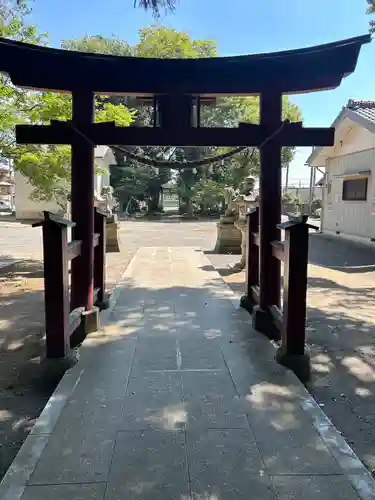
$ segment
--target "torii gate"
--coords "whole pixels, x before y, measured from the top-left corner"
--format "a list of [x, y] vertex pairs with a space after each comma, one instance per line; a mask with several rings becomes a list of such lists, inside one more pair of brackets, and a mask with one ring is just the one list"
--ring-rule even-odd
[[[279, 239], [280, 231], [277, 227], [281, 218], [281, 147], [286, 146], [331, 146], [334, 142], [334, 128], [304, 128], [301, 123], [282, 123], [282, 95], [332, 89], [340, 85], [343, 78], [354, 71], [361, 46], [371, 40], [370, 34], [310, 48], [257, 55], [194, 59], [155, 59], [101, 55], [47, 48], [0, 38], [0, 71], [8, 73], [14, 85], [40, 90], [45, 89], [58, 92], [71, 92], [73, 97], [73, 113], [71, 123], [54, 122], [47, 126], [31, 125], [17, 126], [16, 135], [18, 143], [51, 144], [70, 144], [72, 148], [72, 191], [71, 196], [72, 219], [76, 224], [73, 237], [82, 240], [82, 255], [72, 262], [72, 308], [84, 307], [88, 312], [93, 309], [93, 243], [94, 225], [93, 196], [94, 174], [94, 149], [95, 145], [170, 146], [260, 146], [260, 219], [259, 242], [260, 249], [259, 314], [268, 315], [273, 305], [280, 306], [280, 262], [273, 254], [271, 242]], [[94, 94], [114, 94], [131, 95], [154, 100], [157, 117], [154, 127], [118, 127], [111, 123], [94, 123]], [[260, 95], [260, 124], [242, 124], [237, 128], [205, 128], [200, 126], [200, 99], [235, 96]]]

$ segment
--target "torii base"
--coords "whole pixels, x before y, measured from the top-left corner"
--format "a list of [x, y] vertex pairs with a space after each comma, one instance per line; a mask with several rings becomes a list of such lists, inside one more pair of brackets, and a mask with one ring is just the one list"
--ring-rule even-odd
[[306, 353], [298, 355], [288, 353], [285, 347], [283, 345], [277, 350], [275, 358], [278, 363], [292, 370], [296, 375], [303, 383], [308, 382], [311, 378], [311, 367], [310, 356]]

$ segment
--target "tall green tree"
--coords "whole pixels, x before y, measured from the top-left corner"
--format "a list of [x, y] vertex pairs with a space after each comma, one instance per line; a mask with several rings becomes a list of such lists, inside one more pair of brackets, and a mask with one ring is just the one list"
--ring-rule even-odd
[[[48, 92], [35, 92], [15, 87], [6, 75], [0, 75], [0, 158], [11, 160], [15, 169], [25, 175], [34, 188], [32, 196], [41, 199], [50, 199], [54, 197], [59, 201], [69, 188], [70, 180], [70, 146], [61, 146], [17, 145], [15, 141], [15, 125], [25, 123], [48, 124], [52, 119], [65, 120], [70, 119], [72, 107], [71, 95]], [[28, 15], [30, 11], [24, 3], [18, 4], [9, 0], [0, 0], [0, 36], [24, 42], [40, 45], [48, 43], [46, 34], [39, 33], [36, 27], [28, 22]], [[106, 121], [111, 120], [123, 126], [130, 125], [134, 115], [126, 108], [112, 103], [105, 99], [97, 99], [96, 121]]]
[[[126, 42], [114, 37], [106, 38], [99, 36], [86, 37], [76, 40], [66, 40], [62, 41], [62, 48], [87, 52], [121, 55], [131, 55], [140, 57], [183, 58], [209, 57], [216, 54], [216, 43], [209, 40], [194, 40], [185, 32], [181, 32], [167, 27], [151, 26], [140, 30], [139, 35], [139, 42], [132, 47]], [[157, 209], [162, 187], [170, 178], [170, 170], [163, 168], [141, 167], [139, 163], [117, 152], [118, 162], [126, 164], [125, 168], [118, 169], [113, 179], [117, 193], [124, 199], [130, 195], [131, 190], [126, 192], [126, 186], [130, 186], [136, 172], [139, 171], [139, 178], [135, 185], [140, 186], [145, 185], [145, 191], [148, 197], [150, 209]], [[134, 124], [146, 126], [151, 124], [152, 118], [152, 110], [150, 106], [145, 105], [129, 97], [113, 96], [108, 98], [110, 102], [126, 106], [134, 111]], [[141, 156], [145, 156], [155, 159], [163, 159], [170, 156], [170, 148], [137, 148], [132, 152]], [[186, 156], [199, 158], [195, 148], [193, 152], [186, 148], [180, 151], [179, 157], [183, 160]], [[190, 177], [190, 169], [186, 169], [186, 173], [182, 171], [181, 176]], [[146, 186], [144, 183], [147, 171], [149, 175], [149, 180]], [[186, 191], [187, 197], [190, 189], [190, 183]], [[119, 173], [123, 174], [122, 181]]]
[[[192, 39], [188, 33], [161, 26], [150, 26], [139, 31], [139, 43], [133, 46], [117, 38], [104, 38], [100, 36], [86, 37], [80, 40], [66, 41], [62, 44], [64, 48], [92, 52], [143, 57], [176, 58], [189, 58], [210, 57], [218, 55], [215, 41]], [[192, 168], [188, 167], [178, 171], [177, 176], [179, 192], [184, 209], [190, 216], [192, 212], [192, 201], [196, 193], [194, 186], [202, 179], [211, 179], [223, 187], [227, 184], [238, 188], [246, 176], [251, 174], [256, 176], [259, 172], [259, 152], [247, 149], [223, 162], [216, 162], [209, 166]], [[217, 99], [216, 105], [204, 106], [202, 112], [202, 126], [212, 126], [235, 127], [241, 122], [257, 123], [259, 119], [259, 100], [255, 97], [228, 97]], [[144, 189], [152, 196], [155, 208], [165, 174], [163, 170], [158, 184], [153, 168], [141, 169], [138, 163], [118, 153], [119, 161], [127, 166], [117, 172], [118, 191], [125, 195], [126, 187], [130, 185], [138, 168], [140, 180], [135, 185], [140, 186], [144, 185], [146, 172], [150, 175], [150, 185]], [[176, 148], [171, 159], [182, 161], [198, 161], [207, 156], [213, 156], [229, 150], [229, 148]], [[110, 96], [109, 101], [123, 104], [136, 111], [134, 123], [138, 125], [151, 125], [151, 108], [129, 98]], [[285, 96], [283, 104], [283, 118], [292, 121], [300, 120], [300, 111]], [[157, 159], [167, 153], [164, 148], [136, 148], [135, 153]], [[292, 160], [294, 148], [284, 148], [282, 154], [283, 165], [285, 166]], [[151, 185], [156, 191], [151, 190]], [[121, 180], [120, 171], [123, 176]]]
[[[61, 180], [69, 182], [70, 173], [68, 166], [70, 154], [69, 147], [15, 147], [13, 131], [15, 123], [47, 123], [52, 119], [69, 119], [71, 115], [71, 96], [45, 92], [33, 93], [14, 89], [7, 80], [3, 89], [4, 101], [0, 105], [0, 113], [4, 114], [3, 120], [0, 114], [1, 152], [13, 159], [16, 167], [24, 173], [35, 187], [38, 196], [49, 198], [61, 185]], [[188, 58], [211, 57], [217, 55], [216, 43], [210, 40], [196, 40], [191, 38], [188, 33], [161, 26], [150, 26], [139, 31], [139, 43], [132, 45], [116, 37], [108, 38], [98, 35], [75, 40], [62, 41], [62, 48], [82, 51], [127, 56], [171, 58]], [[238, 187], [248, 174], [256, 175], [259, 167], [259, 157], [256, 151], [245, 150], [229, 159], [202, 167], [179, 169], [177, 176], [180, 193], [187, 212], [191, 215], [195, 184], [202, 179], [211, 179], [222, 186], [229, 184]], [[135, 182], [138, 192], [142, 185], [150, 201], [150, 207], [156, 208], [163, 183], [170, 179], [170, 170], [150, 167], [140, 167], [141, 163], [117, 151], [117, 159], [126, 166], [117, 170], [116, 177], [118, 192], [123, 196], [134, 180], [135, 173], [139, 171], [139, 181]], [[202, 112], [203, 125], [233, 127], [242, 122], [256, 123], [259, 118], [259, 103], [256, 97], [231, 97], [218, 99], [215, 106], [206, 106]], [[144, 105], [132, 98], [120, 96], [106, 96], [99, 98], [96, 116], [97, 120], [114, 120], [121, 125], [150, 125], [152, 118], [151, 106]], [[28, 27], [26, 20], [26, 8], [21, 4], [12, 24], [4, 14], [2, 26], [8, 30], [7, 36], [36, 44], [44, 43], [42, 36], [37, 34], [35, 27]], [[198, 161], [204, 157], [223, 153], [225, 148], [174, 148], [172, 160]], [[155, 159], [165, 159], [170, 156], [170, 148], [137, 148], [132, 152]], [[284, 117], [292, 121], [299, 119], [299, 110], [284, 98]], [[286, 165], [293, 156], [293, 148], [284, 148], [283, 161]]]
[[[217, 47], [216, 42], [209, 40], [198, 40], [194, 39], [186, 32], [173, 29], [163, 26], [152, 26], [140, 30], [140, 40], [135, 49], [135, 55], [142, 57], [173, 58], [195, 58], [212, 57], [217, 55]], [[177, 175], [178, 181], [179, 194], [182, 202], [181, 207], [189, 216], [193, 215], [193, 208], [192, 199], [194, 194], [193, 187], [199, 180], [207, 169], [199, 167], [195, 168], [188, 167], [179, 170]], [[212, 151], [212, 148], [200, 148], [176, 148], [173, 159], [181, 161], [198, 161], [204, 156]]]

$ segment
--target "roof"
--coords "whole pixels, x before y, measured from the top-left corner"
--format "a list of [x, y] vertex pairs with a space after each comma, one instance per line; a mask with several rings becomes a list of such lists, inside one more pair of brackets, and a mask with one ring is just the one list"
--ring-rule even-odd
[[114, 93], [126, 95], [146, 96], [172, 93], [206, 96], [229, 95], [249, 95], [258, 94], [265, 90], [276, 88], [283, 93], [304, 92], [334, 88], [340, 85], [342, 79], [354, 71], [362, 45], [371, 41], [370, 34], [308, 48], [270, 53], [229, 57], [168, 59], [126, 57], [86, 53], [38, 46], [21, 42], [0, 38], [0, 71], [9, 74], [13, 84], [23, 87], [56, 91], [89, 90], [98, 93]]
[[103, 145], [98, 145], [100, 146], [96, 146], [94, 150], [94, 157], [97, 158], [104, 158], [104, 157], [109, 149], [111, 149], [107, 146]]
[[323, 186], [325, 181], [325, 173], [320, 179], [320, 180], [316, 182], [315, 186]]
[[[340, 124], [347, 118], [370, 131], [370, 132], [375, 133], [375, 101], [369, 101], [349, 99], [347, 104], [343, 107], [331, 126], [337, 129]], [[310, 164], [315, 160], [325, 147], [315, 147], [305, 163]]]
[[165, 189], [177, 189], [177, 186], [174, 182], [170, 181], [168, 182], [162, 186], [164, 190]]
[[106, 145], [99, 145], [95, 147], [94, 152], [94, 158], [97, 159], [102, 160], [103, 162], [107, 167], [112, 166], [117, 164], [116, 158], [113, 152], [112, 148]]
[[369, 121], [370, 122], [375, 123], [375, 101], [368, 101], [356, 100], [350, 99], [346, 107], [351, 110], [357, 114], [361, 117]]

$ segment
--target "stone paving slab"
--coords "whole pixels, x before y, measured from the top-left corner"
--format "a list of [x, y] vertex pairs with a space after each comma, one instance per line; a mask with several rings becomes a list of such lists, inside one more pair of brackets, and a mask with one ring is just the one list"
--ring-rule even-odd
[[143, 247], [139, 249], [125, 274], [113, 309], [106, 313], [106, 327], [86, 340], [82, 349], [80, 363], [66, 374], [47, 410], [30, 435], [0, 486], [0, 500], [39, 500], [57, 498], [75, 500], [194, 500], [276, 500], [341, 498], [345, 500], [375, 500], [374, 480], [326, 416], [294, 375], [274, 362], [275, 348], [268, 340], [252, 330], [247, 312], [237, 309], [233, 295], [200, 251], [194, 248]]

